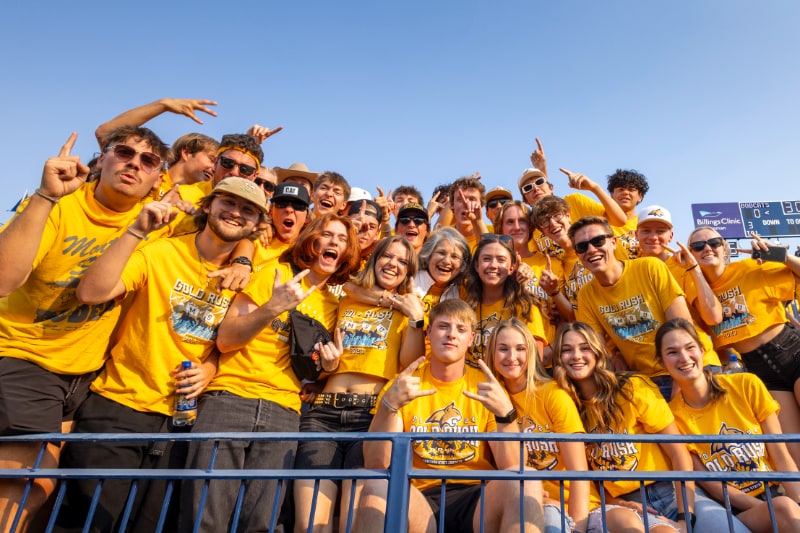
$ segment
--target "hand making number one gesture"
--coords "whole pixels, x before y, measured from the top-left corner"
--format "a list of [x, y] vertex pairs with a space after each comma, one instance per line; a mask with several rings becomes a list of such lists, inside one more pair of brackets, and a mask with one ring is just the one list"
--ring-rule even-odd
[[73, 132], [60, 150], [58, 156], [48, 159], [45, 163], [40, 186], [36, 193], [54, 203], [59, 199], [72, 193], [81, 187], [89, 175], [89, 168], [80, 161], [79, 156], [70, 155], [78, 134]]

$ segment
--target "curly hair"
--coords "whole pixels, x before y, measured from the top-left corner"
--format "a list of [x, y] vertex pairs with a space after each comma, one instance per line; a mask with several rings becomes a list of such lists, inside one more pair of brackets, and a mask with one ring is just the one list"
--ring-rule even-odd
[[328, 278], [327, 285], [337, 285], [349, 280], [351, 274], [357, 271], [360, 265], [360, 260], [358, 252], [358, 242], [355, 227], [349, 218], [334, 214], [326, 214], [315, 219], [303, 229], [292, 246], [281, 254], [280, 261], [290, 263], [301, 269], [309, 269], [321, 253], [317, 248], [317, 240], [330, 222], [338, 221], [344, 225], [348, 234], [347, 243], [343, 255], [339, 257], [339, 268]]
[[246, 134], [225, 134], [222, 138], [219, 144], [218, 155], [228, 150], [236, 150], [254, 156], [258, 167], [262, 164], [264, 156], [263, 150], [255, 138]]
[[607, 177], [607, 189], [609, 193], [613, 193], [614, 189], [618, 187], [632, 187], [637, 188], [643, 199], [649, 189], [647, 179], [644, 175], [633, 169], [617, 169], [615, 172]]
[[377, 262], [386, 252], [391, 245], [398, 243], [404, 247], [407, 253], [407, 270], [405, 278], [397, 288], [397, 293], [402, 295], [412, 291], [413, 281], [418, 269], [418, 260], [416, 252], [408, 241], [402, 236], [396, 235], [380, 240], [368, 260], [364, 268], [353, 277], [352, 281], [357, 285], [366, 289], [371, 289], [378, 285], [375, 270]]
[[562, 198], [554, 195], [550, 195], [542, 198], [535, 203], [532, 209], [531, 218], [531, 223], [534, 228], [541, 230], [544, 225], [553, 217], [561, 214], [568, 215], [570, 214], [569, 204]]

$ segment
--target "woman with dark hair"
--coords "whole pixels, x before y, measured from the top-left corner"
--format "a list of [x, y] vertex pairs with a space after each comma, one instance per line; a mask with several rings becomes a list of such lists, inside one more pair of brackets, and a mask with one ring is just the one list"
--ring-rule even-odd
[[466, 363], [477, 367], [477, 359], [485, 359], [484, 352], [489, 336], [498, 323], [509, 318], [516, 317], [523, 321], [537, 340], [537, 353], [541, 353], [545, 342], [545, 331], [542, 317], [533, 297], [517, 280], [514, 275], [519, 264], [519, 260], [514, 248], [512, 239], [509, 235], [483, 234], [480, 238], [467, 273], [466, 282], [461, 294], [461, 299], [466, 301], [476, 312], [478, 320], [474, 342], [467, 355]]
[[[327, 378], [322, 392], [317, 394], [312, 407], [301, 419], [300, 432], [367, 432], [372, 419], [371, 410], [375, 407], [378, 394], [389, 379], [420, 356], [424, 348], [423, 305], [413, 292], [413, 280], [417, 270], [417, 259], [414, 249], [404, 237], [398, 235], [380, 240], [365, 267], [353, 280], [353, 284], [367, 291], [381, 290], [380, 300], [387, 306], [360, 303], [347, 295], [340, 301], [337, 328], [342, 338], [343, 351], [327, 374]], [[337, 483], [331, 480], [320, 480], [315, 512], [311, 516], [316, 480], [303, 479], [294, 482], [296, 530], [305, 531], [313, 520], [315, 531], [332, 531], [335, 505], [338, 490]], [[363, 468], [362, 442], [358, 441], [338, 441], [326, 439], [321, 441], [302, 441], [298, 447], [295, 467], [302, 469]], [[351, 491], [351, 481], [342, 481], [341, 530], [345, 530]], [[404, 310], [394, 309], [394, 303], [401, 296], [406, 296]]]
[[[702, 367], [703, 346], [693, 325], [684, 319], [673, 319], [664, 323], [658, 330], [655, 340], [657, 356], [681, 390], [669, 403], [678, 427], [683, 434], [734, 435], [783, 434], [777, 415], [780, 406], [770, 395], [762, 382], [752, 373], [716, 374]], [[755, 533], [773, 531], [767, 496], [769, 492], [779, 532], [800, 531], [800, 482], [768, 483], [755, 480], [727, 481], [727, 491], [731, 507], [738, 521]], [[784, 443], [776, 442], [739, 444], [735, 443], [693, 442], [688, 444], [696, 471], [771, 471], [776, 470], [797, 472], [797, 468]], [[724, 502], [725, 496], [720, 482], [698, 482], [706, 492], [719, 502]], [[786, 496], [778, 496], [779, 485], [783, 486]], [[736, 531], [746, 531], [737, 527]]]

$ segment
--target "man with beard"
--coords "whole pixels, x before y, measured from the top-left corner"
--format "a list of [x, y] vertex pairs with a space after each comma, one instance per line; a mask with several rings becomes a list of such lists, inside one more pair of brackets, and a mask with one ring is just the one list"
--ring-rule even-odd
[[[168, 430], [176, 391], [195, 399], [210, 380], [216, 369], [215, 334], [235, 293], [221, 288], [218, 279], [207, 277], [209, 273], [227, 264], [237, 243], [251, 234], [266, 213], [266, 200], [261, 189], [251, 181], [235, 177], [222, 180], [201, 203], [194, 219], [200, 231], [154, 242], [136, 252], [136, 247], [149, 233], [169, 223], [176, 213], [175, 208], [163, 201], [146, 204], [136, 221], [90, 267], [78, 287], [77, 296], [82, 302], [95, 305], [132, 296], [128, 310], [122, 318], [110, 344], [110, 356], [104, 368], [91, 385], [92, 392], [77, 412], [75, 432], [110, 432], [155, 433]], [[75, 443], [67, 444], [62, 456], [62, 466], [69, 468], [136, 468], [155, 466], [154, 443]], [[117, 531], [131, 484], [131, 480], [105, 480], [92, 527], [93, 531]], [[89, 510], [97, 479], [70, 480], [67, 490], [67, 507], [58, 520], [64, 528], [81, 527]], [[154, 482], [149, 486], [141, 483], [132, 512], [134, 531], [155, 530], [166, 484]], [[165, 464], [180, 468], [185, 462], [177, 448], [167, 444], [161, 455]], [[191, 361], [191, 370], [180, 370], [182, 361]], [[141, 505], [142, 501], [160, 502], [153, 505]]]

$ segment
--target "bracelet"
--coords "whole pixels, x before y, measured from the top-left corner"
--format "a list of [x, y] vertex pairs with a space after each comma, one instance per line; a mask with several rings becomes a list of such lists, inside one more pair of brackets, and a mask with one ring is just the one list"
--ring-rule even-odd
[[381, 401], [382, 404], [393, 413], [397, 413], [399, 409], [400, 408], [396, 408], [389, 403], [386, 399], [385, 396], [382, 396]]
[[[694, 513], [690, 512], [691, 513], [688, 513], [689, 518], [688, 522], [689, 521], [692, 527], [692, 530], [694, 530], [696, 521], [696, 517]], [[684, 513], [678, 513], [676, 516], [676, 521], [687, 521], [687, 515]]]
[[699, 266], [699, 263], [696, 263], [690, 267], [684, 270], [687, 272], [690, 271]]
[[246, 266], [250, 268], [251, 274], [253, 271], [253, 264], [251, 259], [245, 256], [238, 256], [231, 260], [231, 265], [236, 264], [241, 264]]
[[377, 302], [377, 306], [383, 306], [383, 300], [386, 295], [386, 291], [387, 292], [384, 288], [383, 292], [379, 298]]
[[59, 202], [60, 198], [53, 197], [42, 193], [40, 189], [36, 189], [34, 193], [35, 194], [54, 204], [56, 204]]
[[146, 239], [146, 235], [142, 233], [140, 233], [134, 230], [130, 227], [126, 228], [126, 232], [139, 240], [144, 240]]
[[547, 295], [551, 298], [553, 298], [559, 294], [560, 292], [561, 291], [557, 290], [552, 293], [550, 293]]

